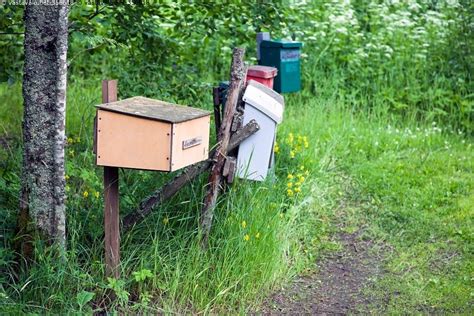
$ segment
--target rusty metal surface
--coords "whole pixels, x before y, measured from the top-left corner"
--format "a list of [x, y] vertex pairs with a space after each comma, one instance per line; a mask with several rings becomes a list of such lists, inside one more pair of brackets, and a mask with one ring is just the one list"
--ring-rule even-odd
[[211, 112], [204, 110], [186, 106], [179, 105], [158, 100], [138, 96], [114, 102], [101, 104], [96, 106], [99, 109], [111, 111], [155, 120], [172, 123], [179, 123], [206, 116], [210, 116]]

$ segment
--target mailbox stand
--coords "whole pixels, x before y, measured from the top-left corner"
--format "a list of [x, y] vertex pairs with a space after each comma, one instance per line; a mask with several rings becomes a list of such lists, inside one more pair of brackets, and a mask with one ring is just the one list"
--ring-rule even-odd
[[[106, 276], [118, 279], [120, 276], [120, 239], [119, 216], [119, 180], [118, 167], [104, 166], [104, 221], [105, 239], [104, 237], [105, 254]], [[117, 102], [117, 80], [104, 80], [102, 83], [102, 103]]]
[[138, 96], [118, 101], [117, 94], [117, 80], [104, 80], [102, 84], [102, 104], [96, 106], [97, 112], [95, 123], [95, 137], [94, 146], [96, 157], [96, 165], [104, 167], [104, 196], [105, 264], [106, 276], [120, 278], [120, 231], [119, 208], [119, 179], [118, 168], [130, 168], [144, 170], [152, 170], [170, 172], [208, 159], [210, 112], [204, 110]]

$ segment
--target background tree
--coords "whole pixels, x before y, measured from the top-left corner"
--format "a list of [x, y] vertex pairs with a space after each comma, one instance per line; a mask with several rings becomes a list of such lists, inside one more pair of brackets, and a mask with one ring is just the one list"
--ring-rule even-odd
[[[56, 242], [65, 247], [65, 174], [64, 167], [65, 121], [67, 69], [68, 6], [53, 6], [27, 5], [24, 14], [25, 31], [24, 52], [25, 56], [23, 86], [24, 109], [23, 126], [23, 137], [24, 145], [22, 182], [19, 225], [20, 230], [25, 236], [37, 230], [49, 243]], [[24, 241], [22, 251], [25, 255], [31, 255], [28, 251], [32, 247], [26, 246]]]

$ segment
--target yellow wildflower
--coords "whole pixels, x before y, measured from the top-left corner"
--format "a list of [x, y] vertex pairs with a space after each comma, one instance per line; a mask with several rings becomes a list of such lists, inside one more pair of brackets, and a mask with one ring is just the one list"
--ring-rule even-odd
[[289, 133], [287, 141], [289, 142], [287, 143], [293, 143], [294, 139], [294, 137], [293, 133]]
[[275, 143], [274, 150], [273, 149], [274, 153], [279, 153], [279, 146], [276, 144]]
[[301, 192], [301, 188], [298, 187], [294, 189], [295, 193], [297, 193]]
[[295, 158], [295, 153], [292, 149], [290, 152], [290, 158]]
[[94, 194], [94, 195], [97, 200], [100, 196], [100, 194], [97, 190]]
[[288, 182], [287, 185], [288, 188], [292, 188], [293, 184], [292, 182]]
[[293, 174], [289, 173], [291, 174], [288, 174], [287, 178], [289, 179], [293, 179], [294, 178]]
[[287, 195], [290, 197], [294, 195], [294, 193], [292, 189], [288, 189], [287, 191]]
[[260, 238], [260, 234], [258, 231], [257, 234], [255, 236], [256, 239], [259, 239]]
[[308, 148], [309, 147], [309, 143], [308, 142], [304, 142], [304, 148]]
[[88, 191], [84, 191], [83, 193], [83, 197], [86, 198], [89, 196], [89, 192]]
[[300, 176], [299, 178], [299, 182], [304, 182], [305, 178], [304, 176]]
[[70, 176], [69, 175], [65, 175], [65, 179], [67, 182], [70, 178]]
[[244, 237], [245, 242], [246, 241], [249, 241], [250, 239], [250, 237], [247, 233]]
[[74, 142], [73, 138], [69, 137], [68, 139], [67, 137], [67, 143], [69, 144], [73, 144]]
[[301, 165], [300, 168], [301, 171], [304, 171], [305, 169], [304, 165]]
[[164, 217], [162, 221], [164, 225], [167, 225], [169, 223], [169, 219], [170, 218], [166, 217], [165, 218]]
[[243, 222], [242, 220], [241, 226], [242, 224], [242, 228], [246, 228], [247, 224], [245, 220]]

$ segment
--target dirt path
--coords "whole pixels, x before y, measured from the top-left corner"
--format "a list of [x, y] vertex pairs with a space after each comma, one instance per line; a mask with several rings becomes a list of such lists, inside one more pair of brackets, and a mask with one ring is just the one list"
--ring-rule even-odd
[[382, 262], [382, 256], [375, 246], [372, 241], [361, 238], [361, 231], [352, 234], [341, 232], [337, 237], [344, 248], [340, 251], [329, 255], [319, 262], [317, 267], [319, 271], [312, 275], [298, 278], [286, 289], [271, 296], [265, 303], [261, 313], [266, 314], [278, 314], [299, 315], [303, 314], [322, 315], [341, 315], [362, 313], [363, 314], [371, 313], [371, 309], [378, 305], [374, 298], [368, 297], [363, 290], [370, 285], [375, 278], [381, 274]]

